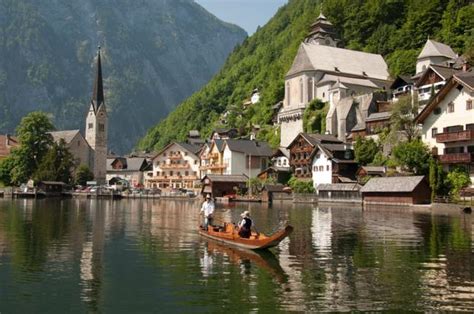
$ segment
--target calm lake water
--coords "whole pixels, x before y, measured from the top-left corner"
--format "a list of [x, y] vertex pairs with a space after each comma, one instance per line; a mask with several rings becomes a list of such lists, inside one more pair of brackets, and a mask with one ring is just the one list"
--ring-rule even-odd
[[285, 220], [295, 227], [294, 233], [276, 248], [263, 254], [235, 250], [203, 239], [197, 233], [199, 203], [179, 201], [147, 201], [133, 200], [111, 201], [79, 200], [0, 200], [0, 313], [129, 312], [254, 312], [382, 310], [457, 310], [474, 311], [474, 232], [472, 215], [438, 215], [393, 210], [389, 212], [380, 210], [363, 211], [359, 209], [286, 204], [275, 205], [272, 209], [262, 205], [219, 206], [216, 220], [237, 221], [240, 211], [250, 210], [260, 232], [272, 232]]

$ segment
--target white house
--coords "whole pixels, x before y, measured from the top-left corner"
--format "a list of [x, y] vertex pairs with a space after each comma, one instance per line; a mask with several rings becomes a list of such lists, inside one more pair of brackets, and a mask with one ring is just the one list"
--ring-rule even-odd
[[195, 188], [199, 183], [200, 178], [199, 173], [200, 161], [198, 154], [201, 148], [199, 145], [194, 145], [186, 143], [171, 143], [156, 155], [152, 160], [153, 171], [147, 174], [145, 181], [145, 186], [151, 188], [160, 188], [164, 189], [181, 188]]
[[434, 41], [435, 40], [428, 39], [419, 55], [418, 54], [416, 65], [416, 73], [418, 74], [424, 72], [430, 65], [434, 65], [451, 66], [455, 61], [458, 56], [452, 49], [451, 47], [445, 44]]
[[354, 153], [350, 145], [344, 144], [317, 144], [310, 157], [312, 160], [312, 175], [313, 185], [316, 189], [319, 184], [346, 183], [351, 183], [356, 182], [355, 178], [356, 172], [358, 168], [357, 163], [354, 159]]
[[228, 139], [224, 141], [223, 150], [223, 163], [225, 166], [223, 174], [226, 175], [245, 175], [249, 177], [255, 177], [268, 167], [270, 158], [273, 154], [272, 150], [266, 142], [264, 142], [253, 140], [242, 140]]
[[438, 160], [443, 164], [445, 170], [449, 170], [455, 166], [464, 166], [469, 172], [472, 180], [474, 183], [474, 111], [473, 107], [474, 89], [474, 72], [468, 71], [455, 73], [447, 82], [439, 92], [427, 105], [416, 118], [417, 123], [422, 124], [422, 141], [432, 149], [432, 153], [438, 156]]

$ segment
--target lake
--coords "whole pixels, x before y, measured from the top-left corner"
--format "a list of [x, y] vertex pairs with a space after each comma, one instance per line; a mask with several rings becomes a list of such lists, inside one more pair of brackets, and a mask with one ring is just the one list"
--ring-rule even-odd
[[287, 222], [295, 228], [294, 232], [274, 249], [261, 253], [233, 249], [202, 238], [197, 233], [199, 202], [186, 201], [144, 200], [18, 200], [0, 199], [0, 313], [62, 313], [105, 312], [109, 313], [180, 312], [289, 312], [411, 310], [474, 311], [474, 232], [472, 215], [462, 213], [443, 215], [392, 208], [364, 210], [359, 208], [282, 203], [271, 206], [256, 204], [219, 205], [216, 211], [216, 222], [237, 221], [242, 211], [249, 209], [259, 232], [271, 233]]

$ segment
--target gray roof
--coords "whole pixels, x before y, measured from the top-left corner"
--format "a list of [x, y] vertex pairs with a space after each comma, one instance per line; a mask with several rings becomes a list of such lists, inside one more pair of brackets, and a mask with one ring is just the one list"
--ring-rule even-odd
[[317, 192], [318, 191], [359, 191], [360, 189], [360, 185], [356, 183], [341, 183], [337, 184], [321, 184], [316, 187]]
[[391, 112], [387, 111], [388, 112], [381, 112], [373, 113], [368, 116], [366, 120], [366, 122], [374, 121], [383, 120], [389, 119], [391, 116]]
[[389, 79], [388, 67], [381, 55], [328, 46], [309, 43], [302, 43], [299, 48], [297, 55], [290, 70], [287, 74], [287, 76], [293, 75], [305, 71], [319, 71], [330, 72], [353, 75], [370, 78], [385, 80]]
[[202, 146], [203, 145], [199, 145], [187, 143], [175, 143], [180, 146], [186, 150], [194, 154], [195, 156], [201, 150]]
[[242, 152], [254, 156], [259, 156], [270, 157], [274, 154], [271, 148], [266, 142], [247, 140], [240, 140], [228, 139], [224, 141], [231, 151]]
[[384, 166], [362, 166], [361, 168], [368, 172], [369, 173], [385, 173], [386, 171], [386, 167]]
[[435, 40], [428, 39], [418, 57], [418, 59], [424, 58], [431, 57], [441, 56], [449, 58], [453, 58], [453, 59], [457, 57], [456, 53], [453, 51], [451, 47], [445, 44], [434, 41]]
[[423, 180], [425, 176], [407, 176], [403, 177], [381, 177], [371, 178], [361, 190], [361, 192], [365, 193], [370, 192], [412, 192]]
[[336, 136], [326, 134], [308, 133], [300, 133], [312, 146], [316, 146], [317, 144], [324, 143], [332, 143], [336, 144], [343, 143], [343, 142], [335, 137]]
[[[108, 158], [107, 161], [107, 171], [114, 172], [133, 172], [142, 171], [142, 168], [147, 164], [146, 159], [147, 158], [139, 157], [133, 157], [129, 158], [123, 157], [118, 157], [116, 158]], [[122, 169], [116, 169], [112, 168], [112, 164], [118, 159], [119, 159], [125, 164], [126, 168]]]
[[214, 142], [219, 152], [222, 152], [224, 147], [224, 140], [219, 139], [215, 139], [217, 140], [214, 140]]
[[438, 65], [430, 65], [431, 68], [445, 80], [449, 78], [455, 73], [459, 71], [459, 70], [444, 66]]
[[316, 84], [319, 86], [329, 82], [334, 82], [351, 85], [362, 86], [373, 88], [378, 88], [379, 86], [375, 84], [375, 83], [368, 79], [354, 78], [331, 75], [327, 74], [323, 76], [323, 78]]
[[54, 141], [58, 143], [60, 139], [64, 139], [64, 140], [68, 145], [80, 131], [78, 130], [65, 130], [63, 131], [56, 131], [50, 132], [48, 133], [52, 135]]
[[460, 82], [462, 83], [468, 87], [472, 90], [474, 90], [474, 73], [471, 69], [471, 71], [463, 72], [459, 72], [455, 74], [455, 78]]
[[203, 181], [207, 178], [213, 182], [228, 182], [243, 183], [248, 182], [248, 177], [244, 175], [222, 175], [208, 174], [201, 180]]

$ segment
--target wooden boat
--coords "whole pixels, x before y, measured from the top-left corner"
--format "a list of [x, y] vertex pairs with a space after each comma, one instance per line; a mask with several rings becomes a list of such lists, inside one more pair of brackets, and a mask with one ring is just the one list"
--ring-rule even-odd
[[224, 226], [209, 226], [207, 231], [201, 228], [199, 229], [199, 233], [203, 236], [216, 241], [242, 248], [254, 250], [271, 248], [277, 245], [293, 231], [293, 227], [288, 225], [269, 236], [252, 231], [250, 238], [241, 238], [238, 234], [238, 230], [234, 224], [224, 223]]

